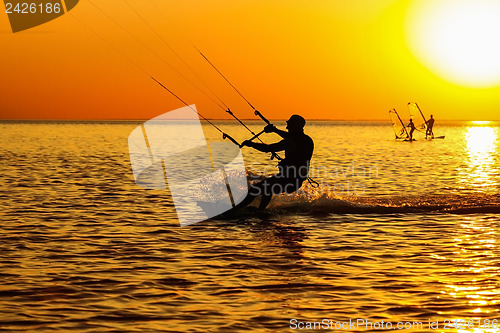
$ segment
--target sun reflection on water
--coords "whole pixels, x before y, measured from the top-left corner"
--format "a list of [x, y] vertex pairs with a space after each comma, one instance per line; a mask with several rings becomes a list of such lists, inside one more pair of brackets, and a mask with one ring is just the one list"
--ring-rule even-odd
[[498, 127], [489, 127], [487, 122], [473, 122], [474, 126], [468, 127], [465, 135], [465, 139], [468, 156], [468, 169], [465, 176], [467, 184], [470, 184], [474, 187], [484, 192], [486, 192], [494, 189], [495, 181], [495, 177], [493, 177], [493, 171], [496, 161], [496, 153], [498, 146]]
[[454, 260], [455, 272], [447, 277], [446, 289], [442, 292], [455, 298], [465, 300], [468, 305], [468, 309], [464, 309], [463, 316], [454, 319], [472, 323], [471, 327], [458, 326], [456, 332], [500, 332], [499, 323], [493, 324], [493, 319], [498, 318], [499, 310], [498, 310], [500, 290], [497, 280], [499, 274], [500, 264], [498, 257], [496, 223], [494, 219], [479, 222], [474, 216], [465, 217], [457, 230], [454, 239]]

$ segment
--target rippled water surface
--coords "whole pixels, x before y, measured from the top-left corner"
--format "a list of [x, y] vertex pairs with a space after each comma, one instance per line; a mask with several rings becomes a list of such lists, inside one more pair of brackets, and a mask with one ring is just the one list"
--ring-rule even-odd
[[[4, 122], [0, 124], [0, 201], [2, 208], [0, 212], [0, 331], [150, 332], [185, 332], [292, 331], [290, 319], [306, 322], [327, 319], [336, 322], [361, 319], [376, 322], [423, 322], [423, 328], [406, 328], [407, 332], [499, 332], [497, 328], [484, 328], [485, 322], [500, 318], [499, 248], [498, 244], [500, 201], [500, 130], [496, 123], [457, 123], [436, 127], [436, 135], [446, 135], [445, 140], [396, 142], [390, 124], [311, 122], [306, 128], [317, 144], [311, 173], [322, 185], [319, 190], [307, 187], [300, 194], [274, 199], [268, 214], [211, 220], [183, 228], [179, 227], [173, 203], [167, 191], [141, 189], [133, 182], [126, 138], [140, 122], [46, 123]], [[275, 164], [266, 154], [244, 149], [245, 161], [251, 173], [262, 173]], [[248, 137], [234, 122], [218, 122], [239, 141]], [[465, 319], [470, 327], [444, 327], [445, 320]], [[428, 329], [428, 320], [440, 320], [440, 330]], [[218, 140], [217, 133], [207, 126], [205, 130], [209, 140]], [[277, 138], [269, 134], [262, 139], [270, 143]], [[343, 331], [366, 331], [365, 326]], [[260, 131], [261, 123], [254, 122], [253, 128]]]

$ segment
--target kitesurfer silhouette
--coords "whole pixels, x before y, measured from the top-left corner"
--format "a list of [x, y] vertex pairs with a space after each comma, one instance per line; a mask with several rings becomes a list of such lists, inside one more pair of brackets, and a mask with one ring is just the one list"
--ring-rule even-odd
[[286, 128], [288, 131], [279, 130], [273, 125], [269, 125], [265, 127], [265, 133], [275, 133], [282, 137], [282, 141], [272, 144], [255, 143], [248, 140], [243, 142], [241, 146], [247, 146], [263, 152], [274, 152], [285, 151], [285, 158], [279, 162], [279, 173], [263, 180], [258, 183], [250, 185], [248, 196], [235, 208], [240, 208], [246, 206], [252, 202], [257, 196], [262, 195], [259, 207], [262, 210], [266, 208], [270, 201], [273, 194], [277, 195], [281, 193], [292, 193], [296, 191], [301, 187], [303, 182], [308, 178], [309, 166], [314, 148], [314, 143], [312, 139], [304, 133], [305, 119], [299, 115], [293, 115], [288, 119]]

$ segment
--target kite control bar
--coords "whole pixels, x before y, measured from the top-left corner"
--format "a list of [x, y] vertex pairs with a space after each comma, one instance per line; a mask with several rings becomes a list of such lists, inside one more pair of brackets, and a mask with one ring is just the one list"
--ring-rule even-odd
[[[262, 115], [259, 111], [255, 109], [254, 114], [258, 116], [268, 125], [272, 125], [269, 120]], [[275, 158], [280, 161], [283, 159], [276, 153], [274, 151], [271, 156], [271, 160], [275, 159]], [[265, 130], [263, 130], [256, 136], [258, 136], [265, 132]], [[253, 139], [252, 137], [251, 141]]]
[[265, 133], [265, 130], [263, 130], [261, 131], [253, 136], [253, 137], [248, 140], [248, 141], [252, 141], [257, 138], [264, 133]]
[[[267, 125], [271, 125], [270, 121], [265, 118], [258, 110], [255, 110], [255, 115], [259, 116]], [[257, 138], [264, 133], [265, 133], [265, 130], [263, 130], [256, 134], [254, 133], [253, 132], [251, 133], [255, 135], [247, 141], [252, 141]]]
[[269, 125], [271, 125], [270, 121], [263, 116], [260, 112], [261, 111], [255, 110], [254, 114], [260, 117], [263, 121]]

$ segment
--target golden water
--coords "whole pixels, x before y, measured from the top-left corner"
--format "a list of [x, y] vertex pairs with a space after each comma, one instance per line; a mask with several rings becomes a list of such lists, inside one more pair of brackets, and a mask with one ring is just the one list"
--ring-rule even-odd
[[[447, 139], [401, 143], [393, 141], [392, 129], [387, 124], [315, 122], [306, 127], [316, 143], [313, 169], [316, 179], [329, 186], [329, 193], [304, 193], [297, 197], [281, 197], [274, 201], [269, 215], [209, 221], [182, 228], [178, 226], [175, 210], [167, 192], [140, 189], [132, 180], [126, 138], [138, 122], [90, 123], [0, 123], [0, 223], [0, 331], [149, 332], [213, 332], [264, 331], [291, 332], [290, 320], [339, 322], [361, 319], [373, 322], [422, 322], [424, 327], [402, 330], [408, 332], [499, 332], [498, 328], [484, 329], [485, 320], [500, 319], [499, 179], [499, 127], [495, 124], [459, 123], [435, 128]], [[256, 172], [271, 164], [264, 154], [244, 149], [247, 166]], [[240, 141], [247, 134], [234, 122], [219, 123]], [[445, 320], [465, 319], [470, 326], [444, 328]], [[439, 330], [429, 329], [427, 320], [439, 321]], [[206, 126], [207, 137], [215, 139], [216, 133]], [[263, 138], [269, 143], [277, 138], [270, 135]], [[260, 130], [260, 123], [253, 123], [255, 129]]]

